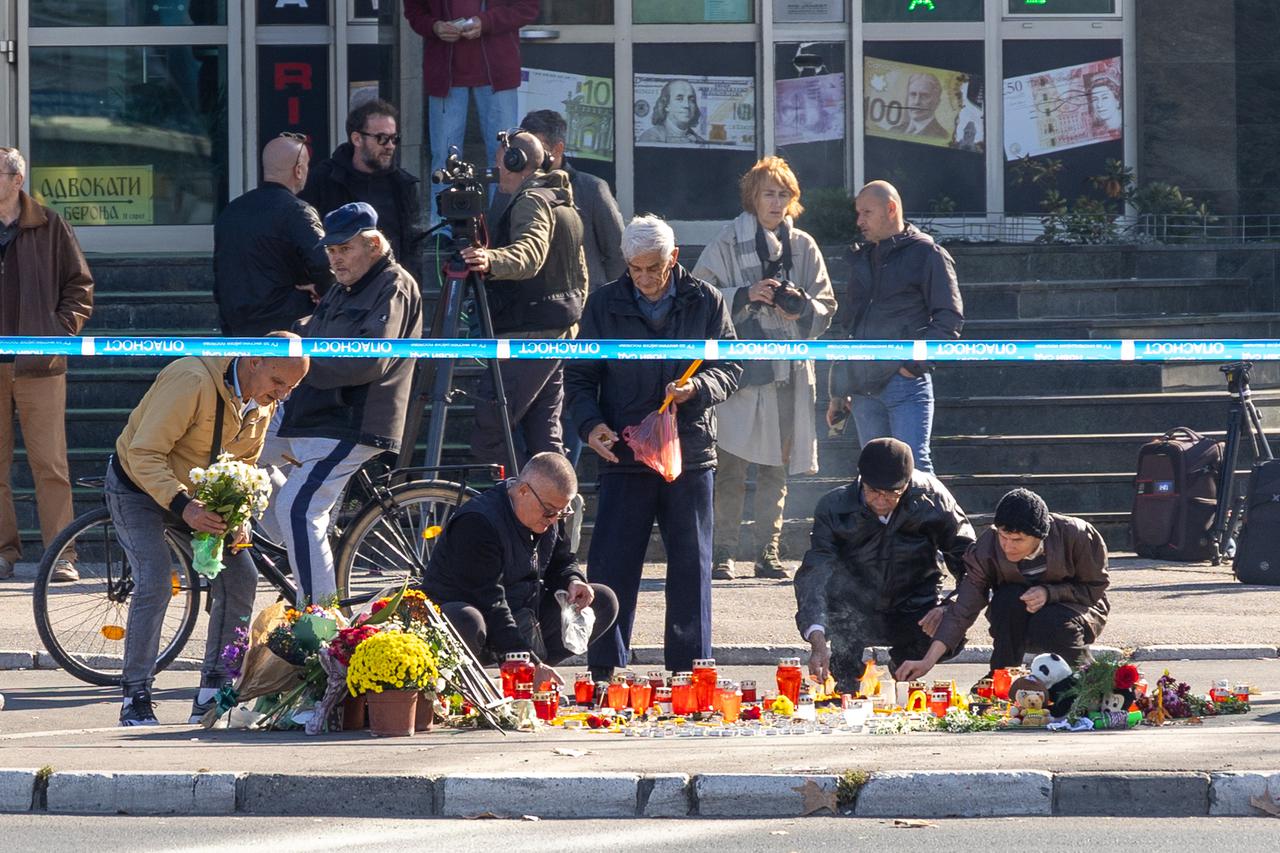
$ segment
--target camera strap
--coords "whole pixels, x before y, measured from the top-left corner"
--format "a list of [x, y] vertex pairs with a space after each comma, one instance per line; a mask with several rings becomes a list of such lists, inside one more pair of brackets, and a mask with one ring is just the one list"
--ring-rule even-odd
[[762, 278], [777, 278], [780, 271], [785, 278], [790, 278], [792, 266], [792, 258], [790, 234], [790, 227], [785, 218], [779, 226], [778, 233], [782, 251], [779, 259], [770, 259], [763, 226], [758, 223], [755, 238], [755, 247], [757, 256], [762, 266]]

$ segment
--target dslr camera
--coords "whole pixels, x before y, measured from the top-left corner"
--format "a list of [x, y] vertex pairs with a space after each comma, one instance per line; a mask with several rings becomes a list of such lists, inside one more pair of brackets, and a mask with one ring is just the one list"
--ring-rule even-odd
[[802, 313], [809, 298], [806, 292], [788, 279], [782, 279], [778, 285], [773, 288], [773, 304], [789, 315], [798, 315]]
[[487, 185], [497, 181], [496, 169], [478, 169], [472, 164], [463, 161], [455, 148], [450, 154], [443, 169], [434, 172], [431, 177], [433, 183], [448, 186], [436, 196], [437, 212], [440, 218], [454, 224], [477, 219], [485, 214], [488, 203]]

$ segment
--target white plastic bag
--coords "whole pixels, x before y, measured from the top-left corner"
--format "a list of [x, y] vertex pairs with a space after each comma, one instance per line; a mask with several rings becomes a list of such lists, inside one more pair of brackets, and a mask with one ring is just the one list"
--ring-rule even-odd
[[586, 653], [594, 626], [595, 617], [593, 609], [589, 606], [579, 610], [569, 603], [568, 591], [561, 590], [554, 593], [561, 607], [562, 627], [562, 639], [565, 649], [573, 654], [578, 655]]

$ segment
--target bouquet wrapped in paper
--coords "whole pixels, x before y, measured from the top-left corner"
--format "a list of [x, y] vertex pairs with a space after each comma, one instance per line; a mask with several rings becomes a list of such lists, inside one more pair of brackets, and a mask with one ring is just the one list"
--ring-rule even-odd
[[[223, 452], [215, 463], [206, 468], [192, 468], [189, 475], [197, 490], [193, 498], [200, 501], [206, 509], [221, 516], [229, 533], [239, 528], [252, 517], [261, 517], [267, 508], [271, 485], [268, 472], [253, 465], [237, 460], [229, 454]], [[199, 531], [193, 535], [193, 566], [197, 572], [211, 579], [217, 576], [224, 567], [222, 557], [224, 536]]]

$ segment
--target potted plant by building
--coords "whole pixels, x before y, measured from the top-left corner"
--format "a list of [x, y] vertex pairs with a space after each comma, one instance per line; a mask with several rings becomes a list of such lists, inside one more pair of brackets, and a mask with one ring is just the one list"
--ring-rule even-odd
[[414, 734], [418, 695], [424, 690], [433, 690], [439, 676], [436, 659], [427, 643], [413, 633], [385, 629], [363, 640], [352, 654], [347, 674], [347, 686], [353, 696], [366, 696], [369, 726], [374, 735], [393, 736], [409, 736]]

